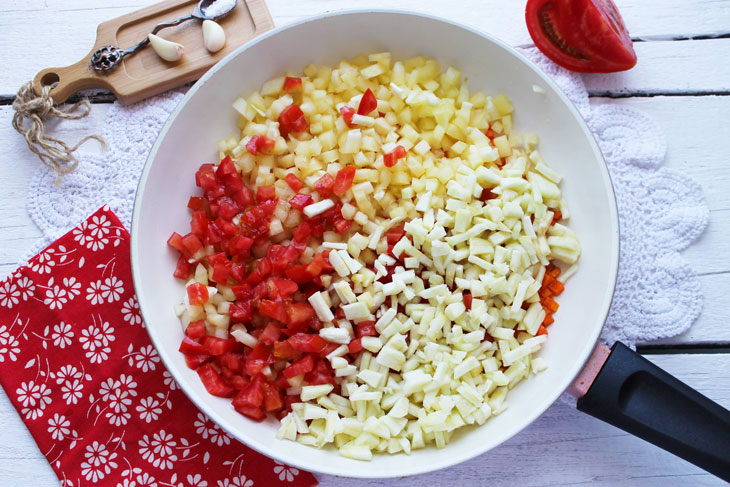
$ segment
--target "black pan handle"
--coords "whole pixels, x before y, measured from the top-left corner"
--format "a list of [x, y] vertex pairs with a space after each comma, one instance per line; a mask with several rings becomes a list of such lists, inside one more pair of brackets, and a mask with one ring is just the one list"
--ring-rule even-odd
[[578, 409], [641, 438], [686, 460], [725, 480], [730, 482], [730, 411], [724, 408], [670, 375], [618, 341], [613, 347], [610, 355], [588, 391], [577, 403]]

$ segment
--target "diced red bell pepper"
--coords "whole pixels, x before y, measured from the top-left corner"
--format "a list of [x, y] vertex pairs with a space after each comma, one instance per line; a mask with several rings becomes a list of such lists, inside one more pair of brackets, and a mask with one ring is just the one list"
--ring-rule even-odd
[[185, 353], [199, 354], [208, 353], [204, 345], [195, 340], [189, 336], [185, 336], [182, 341], [178, 351]]
[[311, 355], [305, 355], [287, 367], [282, 372], [284, 376], [288, 378], [292, 378], [309, 372], [313, 370], [314, 364], [314, 357]]
[[314, 202], [312, 196], [309, 194], [304, 194], [298, 193], [289, 200], [289, 204], [293, 207], [301, 211], [307, 206]]
[[343, 119], [348, 127], [353, 127], [352, 119], [355, 113], [356, 113], [355, 109], [354, 109], [349, 106], [345, 105], [343, 105], [340, 109], [340, 111], [343, 117]]
[[188, 259], [184, 255], [180, 255], [173, 276], [177, 278], [185, 279], [189, 278], [192, 271], [192, 264], [188, 262]]
[[194, 321], [189, 323], [185, 331], [187, 337], [193, 339], [197, 339], [201, 338], [206, 335], [206, 326], [204, 320]]
[[332, 194], [335, 182], [335, 179], [328, 173], [326, 173], [316, 181], [314, 186], [316, 191], [323, 197], [328, 197]]
[[368, 88], [362, 97], [357, 111], [358, 115], [367, 115], [377, 108], [377, 100], [372, 90]]
[[311, 334], [297, 333], [289, 338], [288, 340], [294, 349], [306, 353], [319, 353], [327, 344], [327, 342], [317, 334]]
[[290, 105], [281, 112], [278, 119], [280, 133], [284, 138], [290, 133], [300, 133], [306, 131], [308, 127], [308, 123], [301, 109], [298, 105]]
[[196, 282], [191, 284], [187, 287], [188, 300], [191, 305], [202, 305], [208, 302], [209, 296], [208, 290], [206, 286], [200, 283]]
[[285, 177], [285, 180], [291, 189], [298, 192], [304, 185], [304, 184], [297, 176], [292, 173], [288, 173]]
[[302, 79], [298, 77], [286, 77], [284, 81], [283, 88], [284, 92], [291, 93], [302, 89]]
[[234, 397], [237, 391], [231, 386], [224, 381], [222, 377], [211, 364], [208, 363], [201, 366], [197, 371], [197, 372], [207, 391], [214, 396], [230, 398], [230, 397]]
[[201, 343], [205, 348], [206, 353], [216, 356], [219, 355], [236, 350], [239, 346], [238, 342], [232, 338], [224, 339], [212, 336], [206, 336], [201, 339]]
[[246, 358], [245, 365], [245, 369], [247, 374], [252, 377], [258, 374], [264, 367], [270, 363], [272, 357], [269, 349], [263, 342], [259, 342], [249, 354]]
[[213, 358], [211, 355], [205, 354], [188, 353], [184, 353], [186, 364], [190, 369], [195, 370], [199, 367], [207, 362]]
[[336, 195], [340, 196], [346, 193], [345, 192], [351, 188], [356, 172], [356, 168], [353, 166], [346, 166], [338, 171], [334, 183], [333, 190]]

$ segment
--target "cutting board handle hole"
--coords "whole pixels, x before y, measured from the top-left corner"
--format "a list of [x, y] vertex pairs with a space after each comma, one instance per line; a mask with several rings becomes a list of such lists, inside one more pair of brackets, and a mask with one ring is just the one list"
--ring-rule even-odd
[[60, 79], [58, 74], [53, 72], [49, 72], [44, 75], [41, 79], [41, 85], [45, 87], [46, 86], [50, 86], [53, 90], [59, 83]]

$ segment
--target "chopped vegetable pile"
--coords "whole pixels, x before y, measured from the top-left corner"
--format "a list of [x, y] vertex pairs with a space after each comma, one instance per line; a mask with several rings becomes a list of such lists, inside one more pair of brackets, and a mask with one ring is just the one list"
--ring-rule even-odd
[[536, 356], [547, 336], [565, 280], [575, 271], [581, 248], [574, 232], [560, 222], [570, 218], [559, 188], [561, 176], [547, 166], [537, 150], [538, 135], [515, 132], [509, 98], [469, 92], [460, 72], [423, 57], [394, 62], [387, 52], [342, 61], [336, 68], [308, 66], [303, 77], [281, 77], [266, 82], [260, 91], [232, 104], [240, 114], [240, 136], [219, 141], [220, 163], [202, 165], [194, 177], [203, 194], [190, 197], [191, 231], [183, 236], [174, 232], [168, 243], [181, 253], [174, 276], [187, 281], [184, 302], [175, 308], [186, 332], [180, 350], [211, 394], [231, 398], [234, 409], [253, 420], [263, 420], [269, 412], [282, 420], [277, 437], [319, 447], [333, 443], [345, 457], [368, 461], [374, 452], [407, 453], [431, 443], [443, 448], [458, 427], [483, 423], [506, 409], [508, 391], [522, 380], [547, 368], [544, 360]]

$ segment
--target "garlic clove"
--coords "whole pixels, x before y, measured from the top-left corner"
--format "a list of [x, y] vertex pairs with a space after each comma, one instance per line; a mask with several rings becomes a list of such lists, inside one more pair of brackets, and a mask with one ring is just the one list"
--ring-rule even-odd
[[226, 35], [222, 27], [212, 20], [204, 20], [202, 24], [203, 38], [205, 47], [207, 48], [209, 52], [214, 53], [222, 49], [226, 42]]
[[177, 61], [182, 58], [184, 51], [184, 46], [180, 44], [165, 39], [154, 34], [149, 34], [148, 38], [152, 47], [159, 56], [164, 60], [172, 62]]

